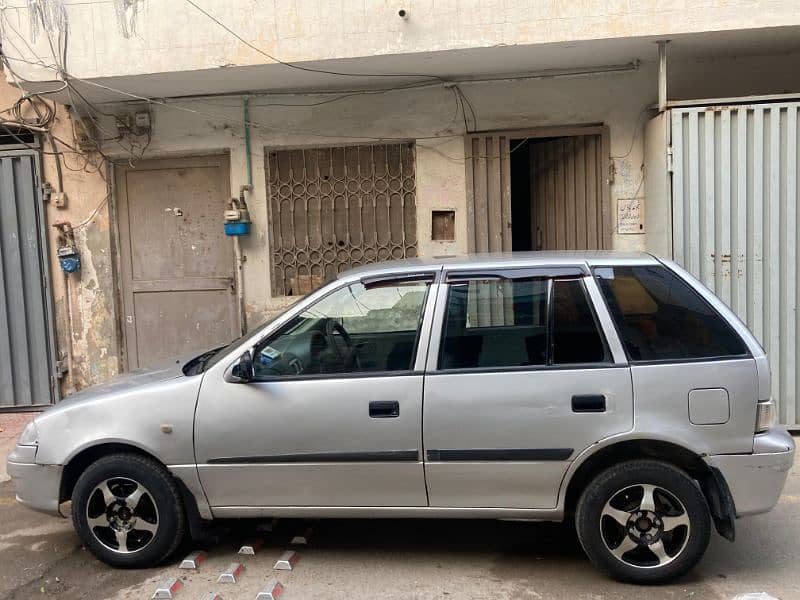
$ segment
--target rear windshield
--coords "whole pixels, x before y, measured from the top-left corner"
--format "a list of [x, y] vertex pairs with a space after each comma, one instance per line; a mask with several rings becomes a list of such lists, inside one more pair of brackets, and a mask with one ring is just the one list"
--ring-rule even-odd
[[616, 324], [629, 358], [633, 361], [683, 360], [747, 356], [748, 349], [735, 331], [688, 283], [664, 266], [598, 267], [594, 272]]

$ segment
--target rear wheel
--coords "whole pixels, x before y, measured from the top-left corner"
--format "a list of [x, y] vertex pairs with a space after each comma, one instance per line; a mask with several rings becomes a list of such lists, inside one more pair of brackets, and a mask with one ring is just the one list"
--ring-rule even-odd
[[152, 566], [162, 561], [177, 548], [185, 532], [185, 518], [182, 501], [172, 477], [163, 466], [148, 458], [132, 454], [115, 454], [101, 459], [90, 465], [77, 481], [72, 498], [72, 512], [74, 527], [84, 543], [99, 559], [114, 566], [135, 568]]
[[592, 562], [616, 579], [639, 583], [661, 583], [684, 575], [700, 560], [710, 541], [711, 521], [708, 506], [699, 486], [683, 471], [669, 464], [652, 460], [638, 460], [619, 464], [601, 473], [589, 484], [578, 502], [576, 514], [576, 526], [581, 544]]

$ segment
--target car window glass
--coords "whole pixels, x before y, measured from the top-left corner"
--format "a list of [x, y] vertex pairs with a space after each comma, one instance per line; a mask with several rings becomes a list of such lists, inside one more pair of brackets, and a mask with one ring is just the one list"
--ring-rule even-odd
[[724, 319], [686, 282], [665, 266], [637, 266], [633, 267], [605, 267], [596, 269], [595, 273], [630, 359], [640, 361], [710, 358], [747, 355], [747, 349], [742, 340]]
[[548, 317], [549, 280], [544, 278], [505, 280], [476, 280], [450, 283], [439, 360], [439, 369], [448, 369], [519, 367], [606, 361], [607, 355], [604, 342], [596, 324], [582, 281], [554, 281], [553, 292], [555, 300], [552, 317]]
[[609, 353], [600, 332], [582, 280], [554, 280], [553, 285], [552, 362], [559, 365], [604, 362], [609, 361]]
[[407, 282], [386, 282], [367, 286], [357, 283], [340, 288], [301, 312], [255, 349], [254, 370], [256, 379], [290, 376], [361, 373], [411, 370], [422, 313], [429, 285], [424, 281]]

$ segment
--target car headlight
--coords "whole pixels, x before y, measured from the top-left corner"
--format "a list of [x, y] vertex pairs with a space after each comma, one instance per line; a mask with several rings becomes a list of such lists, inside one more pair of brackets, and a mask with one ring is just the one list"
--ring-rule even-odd
[[757, 403], [757, 414], [755, 430], [756, 433], [761, 433], [772, 427], [777, 421], [776, 406], [774, 400], [770, 399], [770, 400]]
[[34, 421], [31, 421], [23, 430], [18, 440], [18, 444], [30, 446], [38, 445], [39, 437], [39, 431]]

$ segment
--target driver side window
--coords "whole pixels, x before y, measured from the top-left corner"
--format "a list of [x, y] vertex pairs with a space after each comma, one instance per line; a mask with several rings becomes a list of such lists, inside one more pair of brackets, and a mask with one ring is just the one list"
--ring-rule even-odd
[[253, 359], [255, 380], [312, 375], [409, 371], [413, 369], [418, 333], [430, 281], [398, 281], [394, 280], [368, 284], [356, 283], [340, 288], [324, 297], [293, 318], [278, 331], [256, 347]]

